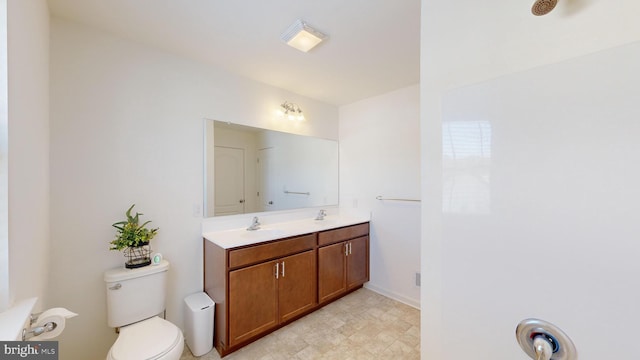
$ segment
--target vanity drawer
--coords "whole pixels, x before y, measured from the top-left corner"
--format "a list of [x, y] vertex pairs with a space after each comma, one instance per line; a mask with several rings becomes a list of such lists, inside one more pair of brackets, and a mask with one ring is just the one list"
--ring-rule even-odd
[[300, 252], [314, 248], [316, 240], [316, 233], [287, 239], [280, 240], [265, 244], [252, 246], [248, 247], [229, 251], [229, 268], [235, 268], [250, 265]]
[[369, 235], [369, 223], [365, 223], [326, 231], [318, 233], [318, 245], [322, 246], [346, 240], [362, 236]]

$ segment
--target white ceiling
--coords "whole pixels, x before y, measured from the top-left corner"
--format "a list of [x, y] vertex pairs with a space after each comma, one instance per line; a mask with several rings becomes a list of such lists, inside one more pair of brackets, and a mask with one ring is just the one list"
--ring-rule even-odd
[[[420, 0], [148, 0], [48, 0], [51, 15], [90, 25], [127, 38], [217, 66], [258, 81], [331, 104], [342, 105], [414, 84], [419, 83], [420, 26]], [[298, 18], [328, 35], [329, 39], [307, 54], [289, 47], [280, 40], [280, 35]]]

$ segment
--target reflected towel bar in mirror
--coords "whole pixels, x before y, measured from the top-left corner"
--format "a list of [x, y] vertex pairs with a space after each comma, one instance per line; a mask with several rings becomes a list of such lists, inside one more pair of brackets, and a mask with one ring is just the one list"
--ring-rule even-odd
[[310, 192], [300, 192], [290, 191], [284, 190], [284, 193], [287, 194], [293, 194], [306, 195], [310, 195]]
[[387, 198], [380, 196], [376, 196], [376, 199], [379, 200], [397, 201], [414, 202], [421, 202], [421, 200], [419, 199], [414, 199], [396, 198]]

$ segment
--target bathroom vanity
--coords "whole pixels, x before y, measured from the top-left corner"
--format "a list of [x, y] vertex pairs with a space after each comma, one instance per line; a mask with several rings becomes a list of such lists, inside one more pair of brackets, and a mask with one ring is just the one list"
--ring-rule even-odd
[[243, 229], [204, 234], [204, 290], [215, 303], [215, 318], [214, 345], [220, 355], [224, 356], [302, 316], [307, 314], [344, 295], [363, 286], [369, 279], [369, 221], [361, 222], [357, 220], [346, 221], [303, 223], [299, 223], [286, 227], [248, 231]]

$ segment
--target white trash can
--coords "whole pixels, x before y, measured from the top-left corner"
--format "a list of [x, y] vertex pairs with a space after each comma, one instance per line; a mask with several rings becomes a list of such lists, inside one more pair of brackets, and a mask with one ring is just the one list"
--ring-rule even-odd
[[211, 300], [207, 294], [203, 292], [199, 292], [188, 296], [184, 300], [186, 305], [185, 310], [185, 337], [187, 345], [194, 356], [201, 356], [211, 351], [213, 347], [214, 313], [215, 303]]

